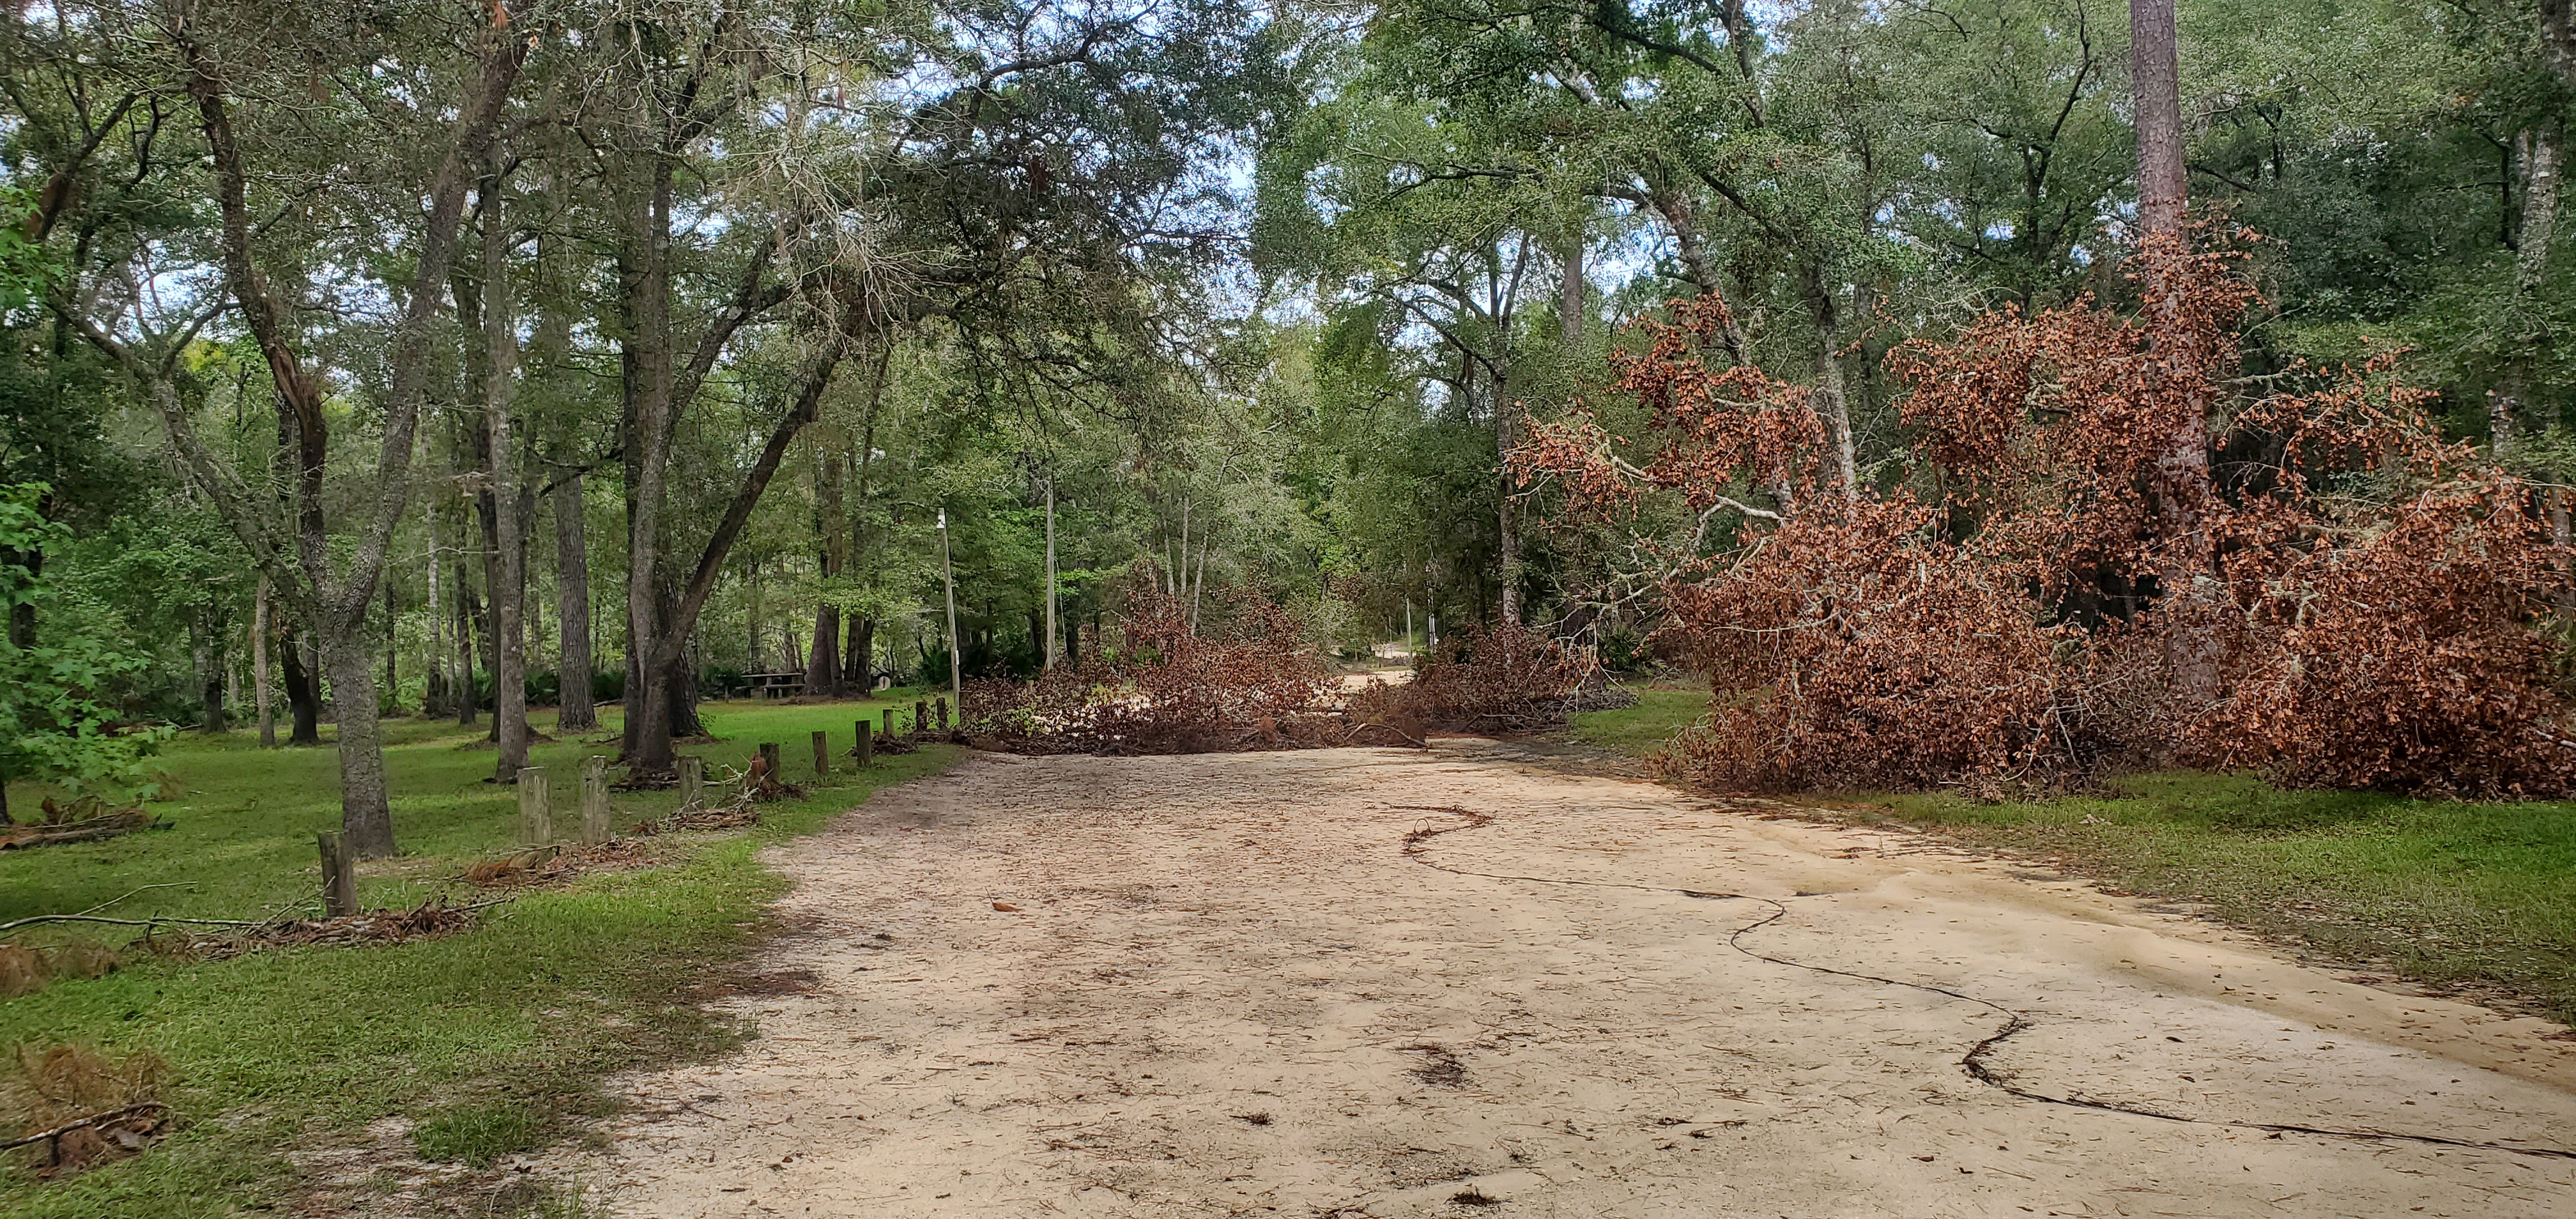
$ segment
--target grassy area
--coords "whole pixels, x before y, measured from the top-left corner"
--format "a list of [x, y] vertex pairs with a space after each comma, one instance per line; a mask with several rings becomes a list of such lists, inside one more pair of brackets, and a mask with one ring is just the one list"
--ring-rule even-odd
[[1709, 695], [1707, 689], [1665, 684], [1631, 686], [1639, 701], [1635, 706], [1625, 709], [1574, 714], [1571, 734], [1580, 742], [1635, 757], [1643, 757], [1664, 745], [1681, 728], [1687, 726], [1708, 709]]
[[[2219, 919], [2354, 963], [2438, 987], [2456, 987], [2515, 1005], [2532, 1004], [2561, 1021], [2576, 1023], [2576, 809], [2570, 802], [2474, 803], [2412, 799], [2384, 794], [2282, 790], [2243, 775], [2155, 773], [2110, 778], [2098, 791], [2039, 801], [1984, 804], [1947, 794], [1850, 795], [1826, 800], [1836, 817], [1925, 828], [1977, 846], [2049, 861], [2132, 893], [2199, 904]], [[1576, 716], [1576, 738], [1634, 755], [1650, 752], [1705, 708], [1704, 694], [1644, 690], [1638, 708]]]
[[[753, 858], [765, 841], [809, 831], [878, 787], [942, 769], [954, 751], [940, 747], [883, 760], [863, 777], [844, 768], [801, 800], [765, 806], [757, 830], [653, 838], [658, 866], [523, 895], [465, 934], [393, 946], [273, 950], [219, 962], [182, 962], [135, 952], [117, 971], [0, 1003], [0, 1046], [78, 1042], [120, 1054], [149, 1049], [170, 1061], [183, 1129], [145, 1156], [54, 1185], [0, 1174], [0, 1214], [31, 1217], [210, 1216], [279, 1205], [295, 1184], [284, 1155], [389, 1116], [410, 1116], [422, 1154], [477, 1164], [555, 1140], [604, 1107], [597, 1081], [627, 1065], [714, 1052], [742, 1035], [699, 1009], [741, 960], [782, 881]], [[177, 827], [95, 843], [0, 854], [0, 919], [85, 908], [149, 883], [185, 883], [135, 896], [116, 911], [247, 918], [314, 897], [319, 884], [313, 833], [337, 827], [336, 765], [330, 749], [263, 751], [239, 734], [177, 741], [165, 757], [180, 793], [151, 807]], [[406, 905], [448, 891], [465, 863], [513, 849], [515, 792], [489, 783], [491, 748], [451, 723], [413, 720], [390, 724], [394, 822], [405, 855], [361, 867], [361, 894], [368, 905]], [[809, 732], [823, 728], [846, 750], [854, 719], [889, 704], [872, 701], [806, 705], [709, 704], [704, 718], [722, 742], [683, 749], [735, 766], [763, 739], [782, 742], [790, 778], [806, 779]], [[532, 750], [553, 775], [558, 827], [572, 823], [580, 758], [615, 748], [602, 734]], [[668, 812], [678, 798], [669, 792], [614, 795], [619, 826]]]

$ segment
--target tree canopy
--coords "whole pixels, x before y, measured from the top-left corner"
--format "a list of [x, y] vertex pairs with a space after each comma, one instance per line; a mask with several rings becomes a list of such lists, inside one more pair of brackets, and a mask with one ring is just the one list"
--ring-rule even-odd
[[[376, 734], [382, 714], [492, 715], [503, 780], [524, 760], [531, 701], [583, 729], [592, 699], [623, 705], [621, 750], [641, 782], [668, 772], [701, 697], [790, 670], [815, 694], [963, 673], [1023, 676], [1098, 642], [1124, 591], [1151, 586], [1197, 626], [1242, 589], [1294, 610], [1317, 648], [1359, 650], [1415, 624], [1522, 623], [1628, 657], [1667, 612], [1651, 542], [1709, 562], [1762, 531], [1758, 514], [1654, 503], [1618, 523], [1568, 511], [1568, 493], [1505, 460], [1569, 417], [1635, 439], [1667, 417], [1623, 370], [1673, 325], [1699, 328], [1707, 367], [1794, 388], [1820, 428], [1815, 486], [1729, 474], [1731, 503], [1781, 515], [1780, 495], [1946, 494], [1900, 353], [2004, 314], [2145, 309], [2140, 129], [2132, 11], [2075, 0], [1244, 3], [1240, 1], [436, 0], [335, 8], [261, 0], [66, 0], [14, 10], [0, 27], [0, 464], [13, 674], [0, 760], [7, 777], [134, 781], [146, 724], [222, 728], [244, 702], [334, 724], [348, 833], [369, 853], [396, 849]], [[2181, 0], [2168, 33], [2194, 244], [2236, 248], [2251, 295], [2204, 403], [2203, 479], [2234, 495], [2233, 406], [2322, 364], [2359, 361], [2425, 390], [2428, 419], [2531, 480], [2543, 518], [2576, 466], [2569, 271], [2553, 237], [2576, 43], [2557, 0], [2334, 4]], [[946, 624], [942, 560], [957, 572], [957, 630]], [[2191, 530], [2166, 495], [2153, 528]]]

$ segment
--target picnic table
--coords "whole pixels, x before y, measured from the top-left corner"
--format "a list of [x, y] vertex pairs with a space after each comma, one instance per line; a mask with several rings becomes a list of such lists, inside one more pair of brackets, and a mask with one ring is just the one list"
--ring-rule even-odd
[[803, 692], [806, 675], [803, 671], [788, 672], [754, 673], [744, 675], [753, 693], [760, 697], [795, 697]]

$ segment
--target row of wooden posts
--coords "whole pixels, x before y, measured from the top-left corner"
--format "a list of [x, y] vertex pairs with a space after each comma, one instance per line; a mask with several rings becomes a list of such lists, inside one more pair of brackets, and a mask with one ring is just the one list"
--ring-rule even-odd
[[[358, 913], [353, 854], [344, 849], [339, 834], [325, 833], [316, 836], [322, 863], [326, 914], [333, 917]], [[518, 772], [517, 782], [521, 841], [528, 846], [544, 846], [553, 840], [549, 779], [544, 766], [526, 766]], [[603, 844], [612, 837], [606, 779], [607, 757], [593, 754], [582, 763], [580, 802], [580, 841], [585, 847]], [[873, 765], [873, 739], [879, 733], [888, 738], [894, 737], [895, 708], [884, 708], [877, 733], [865, 718], [854, 721], [856, 768], [865, 769]], [[702, 798], [704, 771], [701, 757], [685, 756], [678, 759], [682, 808], [696, 808]], [[811, 733], [813, 769], [818, 780], [831, 774], [828, 733], [820, 730]], [[779, 776], [782, 767], [780, 745], [765, 741], [757, 747], [770, 776]], [[915, 701], [913, 722], [916, 733], [930, 716], [933, 704], [928, 700]], [[935, 700], [937, 729], [948, 729], [950, 708], [946, 697]]]

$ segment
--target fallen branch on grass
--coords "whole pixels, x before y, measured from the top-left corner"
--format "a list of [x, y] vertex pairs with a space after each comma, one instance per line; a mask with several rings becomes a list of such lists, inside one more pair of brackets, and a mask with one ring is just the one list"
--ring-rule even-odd
[[270, 947], [396, 943], [453, 933], [472, 926], [480, 912], [512, 900], [506, 897], [464, 906], [450, 906], [439, 900], [407, 910], [377, 909], [356, 914], [316, 920], [289, 918], [242, 925], [253, 929], [245, 934], [196, 936], [184, 947], [218, 959]]
[[80, 821], [57, 823], [37, 823], [0, 829], [0, 851], [96, 840], [147, 829], [168, 829], [173, 824], [165, 820], [156, 820], [136, 806]]
[[156, 889], [176, 887], [193, 887], [195, 882], [165, 882], [141, 886], [117, 897], [69, 915], [46, 915], [32, 916], [0, 924], [0, 935], [5, 935], [22, 927], [50, 922], [84, 920], [144, 892]]
[[153, 1111], [169, 1112], [170, 1106], [162, 1102], [148, 1101], [89, 1116], [36, 1133], [10, 1140], [0, 1141], [0, 1152], [41, 1143], [50, 1143], [75, 1131], [123, 1122]]

